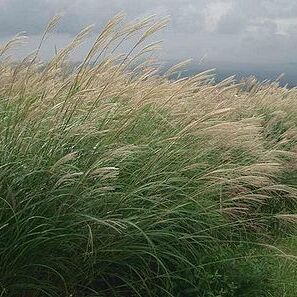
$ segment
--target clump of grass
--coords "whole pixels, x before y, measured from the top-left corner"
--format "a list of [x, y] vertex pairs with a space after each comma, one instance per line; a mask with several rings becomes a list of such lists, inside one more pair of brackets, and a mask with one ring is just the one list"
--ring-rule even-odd
[[[158, 20], [153, 17], [124, 24], [122, 15], [117, 15], [105, 26], [81, 64], [70, 72], [68, 58], [71, 53], [91, 33], [91, 26], [80, 32], [68, 46], [57, 53], [51, 61], [41, 66], [38, 56], [42, 41], [36, 53], [25, 58], [22, 63], [13, 64], [5, 56], [12, 46], [19, 43], [19, 36], [1, 49], [0, 80], [0, 267], [0, 296], [262, 296], [276, 296], [292, 289], [279, 288], [271, 273], [283, 265], [282, 258], [293, 259], [272, 245], [280, 232], [295, 223], [296, 188], [284, 179], [284, 174], [295, 171], [290, 166], [295, 159], [295, 124], [286, 116], [282, 117], [275, 129], [275, 112], [293, 111], [288, 109], [296, 93], [271, 85], [258, 85], [247, 92], [231, 78], [214, 85], [212, 72], [206, 72], [190, 78], [171, 79], [182, 63], [160, 75], [151, 57], [158, 44], [147, 44], [147, 38], [166, 25], [167, 19]], [[136, 42], [128, 54], [118, 54], [117, 50], [130, 38]], [[53, 29], [58, 20], [54, 18], [48, 26], [42, 39]]]

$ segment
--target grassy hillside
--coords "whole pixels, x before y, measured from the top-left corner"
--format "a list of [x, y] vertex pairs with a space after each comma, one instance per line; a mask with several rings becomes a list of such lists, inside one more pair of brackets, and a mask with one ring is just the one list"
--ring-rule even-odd
[[[100, 34], [81, 65], [71, 71], [67, 61], [70, 54], [90, 33], [90, 28], [82, 30], [68, 47], [60, 51], [47, 64], [41, 64], [38, 57], [39, 51], [25, 58], [21, 63], [13, 64], [9, 58], [10, 50], [22, 41], [19, 36], [0, 49], [0, 257], [0, 296], [40, 297], [45, 296], [195, 296], [210, 297], [263, 296], [295, 296], [297, 243], [295, 238], [297, 169], [296, 148], [297, 91], [279, 87], [277, 83], [262, 85], [250, 79], [239, 84], [230, 78], [217, 84], [212, 83], [214, 75], [211, 71], [198, 74], [190, 78], [176, 79], [176, 72], [185, 64], [176, 65], [161, 76], [151, 55], [159, 44], [148, 44], [147, 39], [166, 24], [166, 20], [146, 19], [124, 24], [122, 16], [118, 15], [108, 23]], [[119, 55], [116, 50], [130, 38], [136, 43], [129, 53]], [[54, 17], [46, 31], [44, 37], [53, 29], [57, 21]]]

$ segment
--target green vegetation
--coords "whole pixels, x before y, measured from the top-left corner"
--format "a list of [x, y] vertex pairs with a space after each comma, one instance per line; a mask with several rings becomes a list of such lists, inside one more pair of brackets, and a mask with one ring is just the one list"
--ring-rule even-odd
[[[297, 275], [296, 267], [297, 247], [295, 235], [297, 190], [296, 174], [297, 112], [296, 90], [278, 87], [277, 82], [261, 84], [251, 80], [238, 84], [231, 78], [215, 85], [212, 70], [189, 78], [174, 79], [175, 74], [185, 63], [180, 64], [160, 75], [151, 57], [158, 44], [147, 44], [147, 38], [166, 25], [166, 20], [146, 19], [124, 24], [122, 16], [118, 15], [108, 23], [100, 34], [81, 65], [69, 72], [68, 56], [90, 34], [91, 28], [84, 29], [68, 47], [58, 52], [52, 60], [43, 66], [38, 60], [39, 51], [25, 58], [22, 63], [13, 64], [7, 57], [10, 50], [23, 40], [18, 36], [0, 50], [0, 292], [0, 296], [40, 297], [45, 296], [165, 296], [202, 297], [295, 296]], [[130, 38], [137, 42], [128, 54], [118, 55], [116, 49]], [[55, 17], [47, 27], [43, 40], [57, 24]]]

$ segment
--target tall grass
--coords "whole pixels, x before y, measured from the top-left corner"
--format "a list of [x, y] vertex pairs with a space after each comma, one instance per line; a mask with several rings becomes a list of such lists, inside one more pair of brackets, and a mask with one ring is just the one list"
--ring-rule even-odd
[[[261, 84], [251, 80], [238, 84], [231, 78], [215, 84], [213, 71], [208, 71], [189, 78], [175, 79], [175, 75], [186, 63], [177, 65], [161, 75], [152, 56], [159, 44], [146, 42], [151, 36], [166, 25], [167, 20], [152, 17], [125, 24], [122, 15], [116, 15], [102, 30], [81, 64], [72, 70], [68, 59], [72, 51], [92, 33], [91, 26], [81, 31], [67, 47], [59, 51], [49, 62], [42, 64], [39, 55], [43, 41], [59, 21], [55, 17], [48, 25], [37, 51], [27, 57], [20, 63], [11, 63], [9, 51], [23, 41], [20, 35], [1, 48], [0, 85], [0, 296], [215, 296], [294, 296], [295, 269], [293, 264], [296, 258], [285, 241], [291, 242], [296, 218], [296, 125], [296, 90], [278, 87], [277, 82]], [[136, 42], [127, 54], [119, 54], [117, 50], [130, 40]]]

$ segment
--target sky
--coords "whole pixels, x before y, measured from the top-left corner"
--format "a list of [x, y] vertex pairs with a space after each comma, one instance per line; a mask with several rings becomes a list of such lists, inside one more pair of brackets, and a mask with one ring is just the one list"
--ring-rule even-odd
[[53, 54], [54, 44], [62, 46], [84, 27], [91, 24], [96, 24], [98, 31], [108, 19], [121, 11], [125, 12], [128, 20], [153, 14], [160, 16], [170, 16], [171, 20], [168, 27], [161, 36], [164, 41], [163, 48], [163, 58], [170, 60], [181, 60], [187, 58], [191, 58], [196, 61], [202, 60], [206, 63], [249, 65], [270, 65], [277, 65], [281, 73], [282, 64], [284, 68], [297, 62], [296, 48], [297, 42], [297, 0], [292, 0], [104, 0], [0, 0], [0, 42], [6, 40], [21, 31], [26, 31], [29, 37], [34, 41], [38, 40], [48, 21], [56, 13], [64, 14], [55, 34], [51, 38], [51, 44], [44, 50], [47, 55]]

